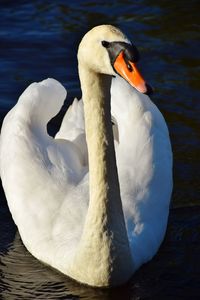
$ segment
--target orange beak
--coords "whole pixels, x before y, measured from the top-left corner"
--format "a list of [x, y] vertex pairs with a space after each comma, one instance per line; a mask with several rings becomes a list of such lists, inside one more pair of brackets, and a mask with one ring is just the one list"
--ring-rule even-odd
[[114, 68], [120, 76], [121, 76], [126, 80], [135, 88], [140, 92], [143, 93], [148, 93], [148, 91], [150, 95], [150, 90], [149, 90], [150, 88], [152, 93], [152, 90], [149, 85], [148, 86], [134, 63], [130, 61], [129, 60], [127, 64], [124, 58], [123, 51], [121, 51], [114, 63]]

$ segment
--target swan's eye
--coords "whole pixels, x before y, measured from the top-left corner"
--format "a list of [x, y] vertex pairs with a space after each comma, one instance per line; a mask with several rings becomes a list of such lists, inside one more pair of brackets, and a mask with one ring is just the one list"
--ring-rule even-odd
[[102, 40], [102, 46], [106, 48], [108, 48], [110, 45], [110, 43], [104, 40], [103, 42]]
[[133, 70], [132, 65], [131, 67], [130, 63], [127, 63], [127, 67], [130, 72], [134, 71]]

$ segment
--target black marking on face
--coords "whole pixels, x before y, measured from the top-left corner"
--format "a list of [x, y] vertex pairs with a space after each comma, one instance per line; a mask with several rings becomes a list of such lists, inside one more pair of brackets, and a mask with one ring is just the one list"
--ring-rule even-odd
[[110, 43], [104, 40], [102, 42], [102, 46], [106, 48], [108, 48], [110, 44]]
[[113, 66], [115, 61], [119, 54], [123, 51], [124, 59], [126, 62], [128, 69], [129, 67], [131, 72], [132, 70], [132, 68], [130, 64], [129, 65], [129, 61], [135, 63], [141, 58], [137, 49], [134, 45], [124, 42], [114, 42], [102, 41], [102, 46], [106, 48], [108, 52], [112, 66]]

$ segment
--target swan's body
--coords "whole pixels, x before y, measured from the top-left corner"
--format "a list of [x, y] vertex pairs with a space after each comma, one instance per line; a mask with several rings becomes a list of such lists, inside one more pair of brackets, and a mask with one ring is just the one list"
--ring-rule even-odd
[[[46, 126], [49, 120], [58, 113], [67, 94], [63, 86], [53, 79], [30, 85], [22, 95], [14, 108], [9, 112], [4, 121], [1, 134], [0, 162], [1, 178], [11, 212], [26, 247], [35, 257], [79, 281], [94, 286], [108, 286], [121, 284], [127, 280], [141, 264], [151, 259], [162, 242], [166, 229], [172, 185], [172, 161], [171, 148], [166, 124], [160, 112], [147, 96], [135, 90], [123, 79], [118, 76], [112, 80], [111, 93], [111, 112], [116, 124], [115, 143], [113, 139], [110, 110], [110, 95], [111, 75], [115, 74], [104, 48], [98, 48], [95, 43], [91, 46], [91, 41], [105, 39], [111, 41], [128, 42], [125, 36], [115, 28], [108, 26], [100, 26], [90, 32], [83, 39], [79, 48], [79, 70], [84, 102], [75, 100], [65, 116], [59, 132], [55, 139], [47, 135]], [[94, 51], [97, 61], [101, 59], [101, 65], [95, 65], [91, 58], [91, 51]], [[84, 123], [83, 102], [85, 115]]]

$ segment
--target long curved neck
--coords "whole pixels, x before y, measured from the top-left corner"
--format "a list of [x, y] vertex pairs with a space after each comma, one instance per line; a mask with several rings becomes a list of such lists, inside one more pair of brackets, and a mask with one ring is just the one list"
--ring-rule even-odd
[[[116, 212], [118, 211], [122, 217], [122, 223], [124, 223], [123, 213], [122, 209], [118, 177], [116, 163], [111, 117], [110, 100], [110, 93], [111, 77], [107, 75], [101, 75], [91, 72], [87, 75], [87, 71], [84, 69], [84, 76], [81, 76], [81, 83], [83, 96], [85, 116], [86, 138], [88, 147], [90, 186], [90, 202], [89, 206], [93, 217], [95, 212], [99, 216], [101, 212], [107, 216], [109, 207], [116, 208]], [[101, 211], [95, 209], [97, 206], [101, 207]], [[106, 209], [106, 212], [102, 211]]]
[[85, 117], [86, 137], [88, 147], [89, 165], [89, 180], [90, 198], [88, 211], [81, 239], [74, 262], [74, 264], [79, 271], [75, 279], [91, 285], [104, 286], [120, 284], [128, 279], [132, 273], [132, 262], [127, 235], [121, 201], [114, 146], [111, 118], [110, 101], [110, 93], [111, 77], [105, 75], [94, 73], [79, 64], [79, 71], [84, 104]]

